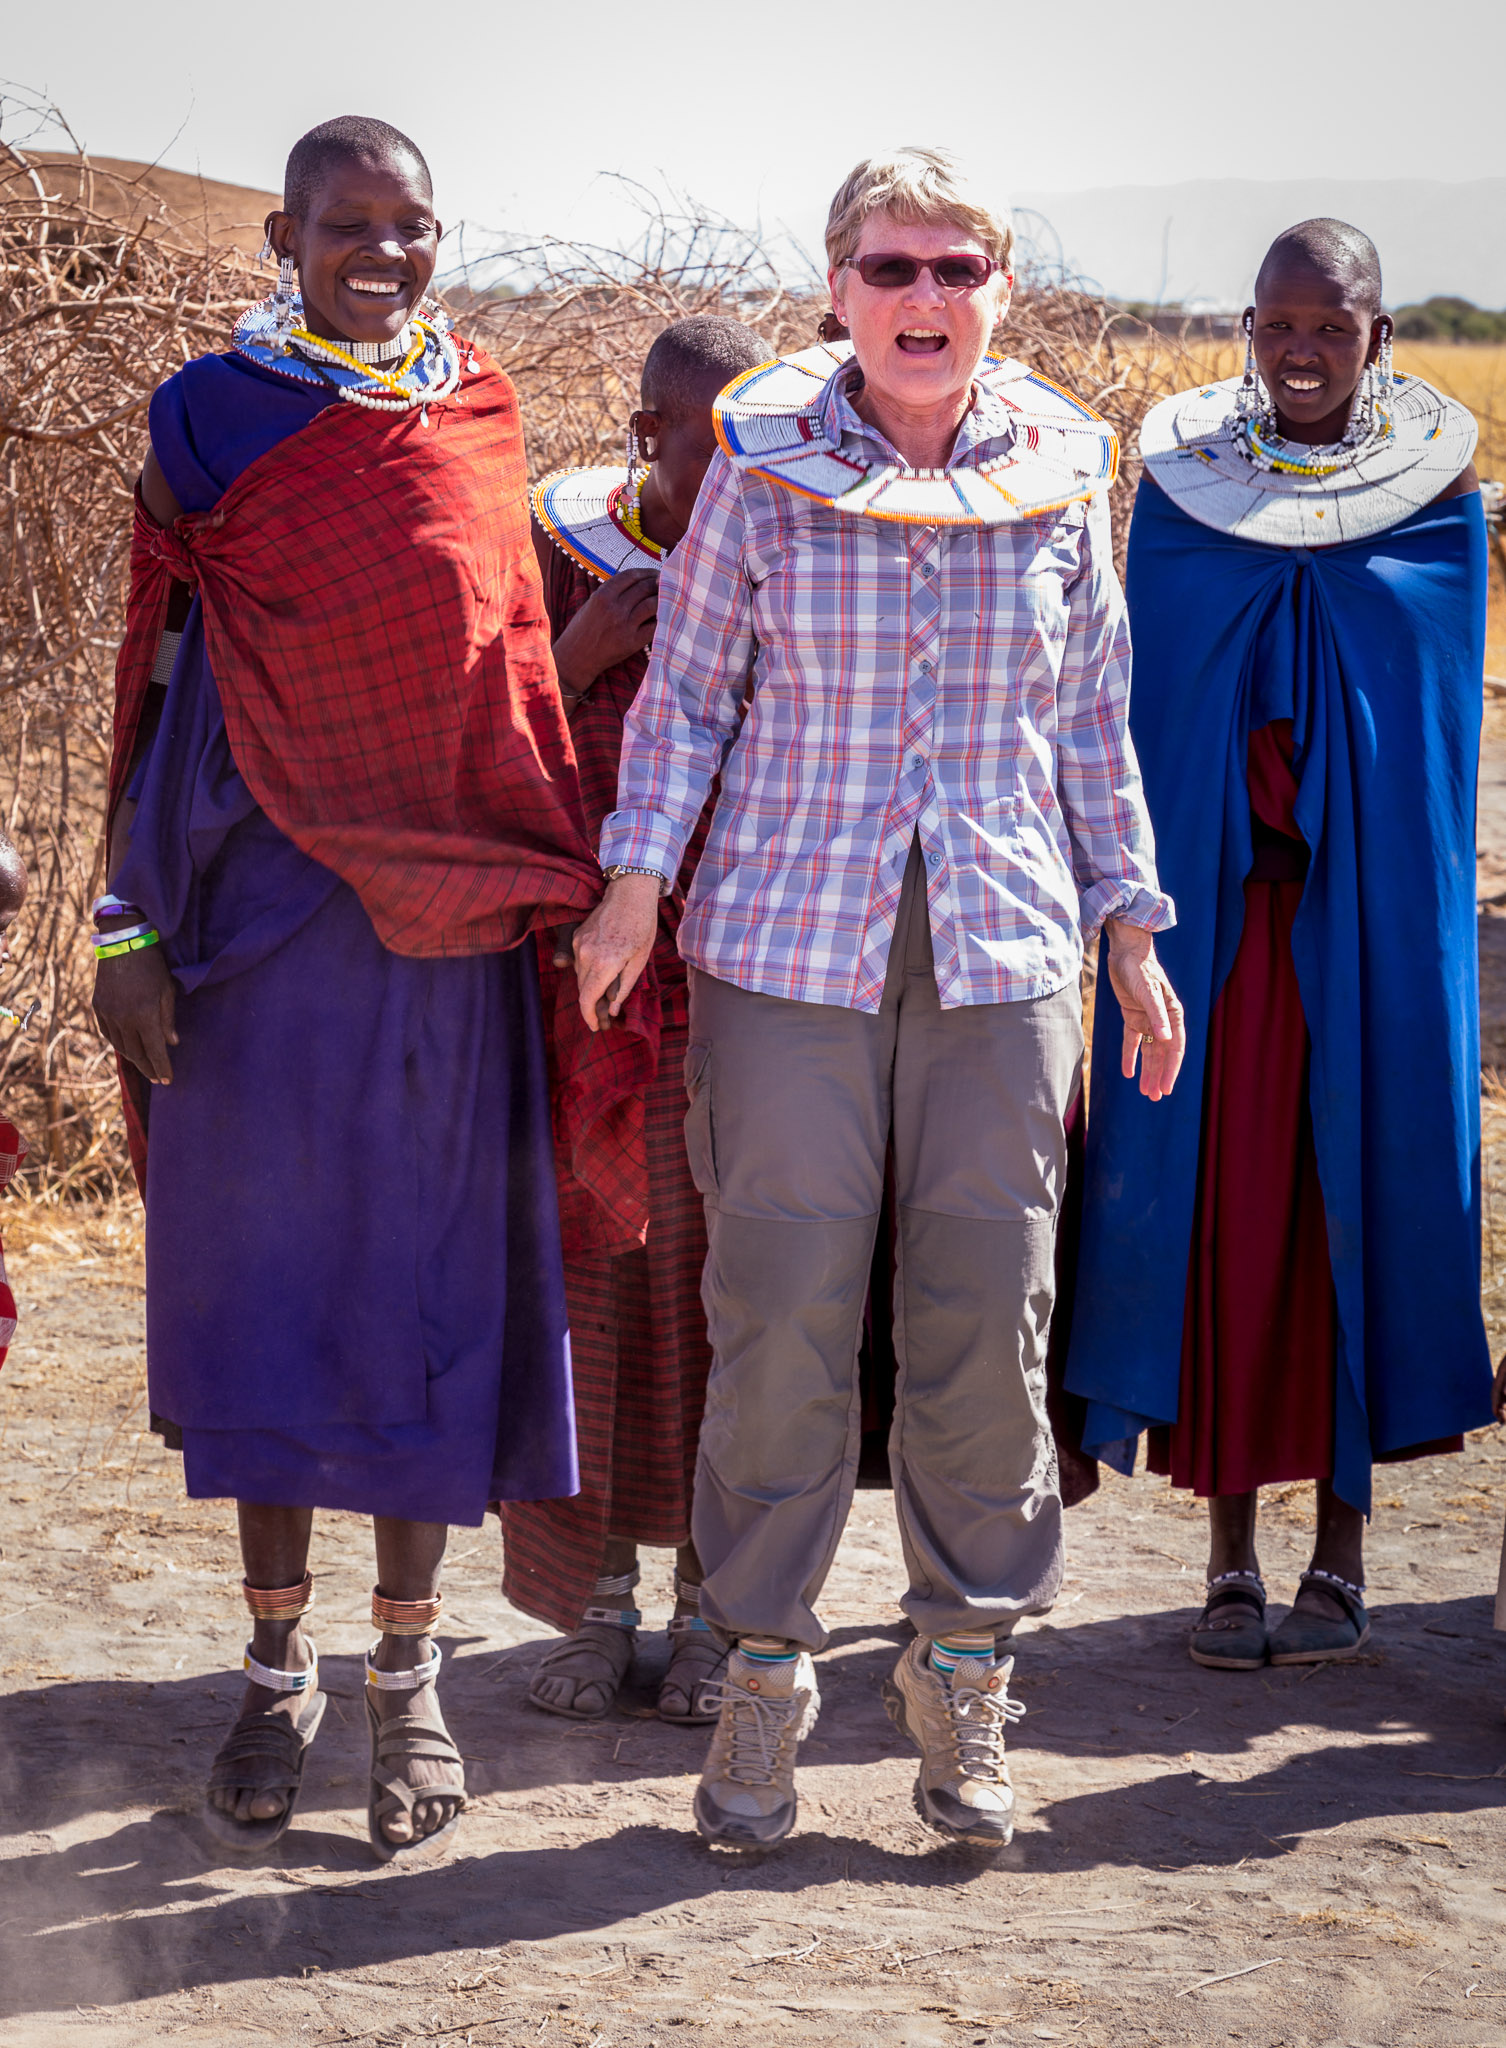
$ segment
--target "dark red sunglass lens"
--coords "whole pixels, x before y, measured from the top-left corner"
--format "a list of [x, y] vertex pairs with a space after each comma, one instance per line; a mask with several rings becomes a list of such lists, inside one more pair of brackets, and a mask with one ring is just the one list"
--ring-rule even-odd
[[864, 283], [877, 288], [906, 288], [913, 284], [919, 273], [920, 266], [915, 260], [900, 256], [865, 257], [858, 266]]
[[990, 270], [988, 259], [978, 256], [959, 255], [941, 258], [931, 267], [938, 282], [945, 288], [955, 289], [980, 285], [987, 280]]

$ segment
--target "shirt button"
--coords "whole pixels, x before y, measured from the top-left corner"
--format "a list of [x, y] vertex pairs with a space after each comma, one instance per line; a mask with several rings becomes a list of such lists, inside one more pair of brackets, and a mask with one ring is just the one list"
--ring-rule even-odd
[[933, 577], [936, 573], [934, 565], [927, 563], [922, 566], [921, 571], [922, 576], [926, 578]]
[[923, 659], [919, 664], [921, 674], [929, 676], [933, 671], [934, 664], [928, 659]]
[[941, 864], [942, 856], [938, 853], [933, 852], [926, 856], [928, 865], [933, 869], [938, 868]]

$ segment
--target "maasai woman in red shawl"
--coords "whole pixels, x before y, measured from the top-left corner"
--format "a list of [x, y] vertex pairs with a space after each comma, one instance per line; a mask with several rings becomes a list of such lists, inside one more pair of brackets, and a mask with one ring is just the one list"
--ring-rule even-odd
[[302, 1630], [312, 1509], [329, 1506], [373, 1515], [378, 1573], [366, 1699], [372, 1751], [367, 1830], [378, 1858], [437, 1847], [459, 1820], [464, 1773], [436, 1700], [438, 1589], [447, 1522], [479, 1523], [489, 1499], [573, 1491], [575, 1473], [542, 1028], [529, 932], [579, 912], [597, 893], [529, 535], [521, 432], [512, 387], [482, 355], [447, 336], [424, 301], [440, 238], [423, 157], [386, 124], [350, 118], [318, 127], [295, 146], [268, 236], [283, 265], [277, 293], [239, 323], [235, 350], [191, 363], [155, 396], [119, 682], [109, 899], [103, 901], [96, 1011], [124, 1063], [138, 1142], [151, 1096], [146, 1155], [148, 1365], [152, 1410], [183, 1449], [189, 1493], [236, 1497], [252, 1634], [243, 1709], [212, 1768], [204, 1820], [218, 1840], [240, 1853], [264, 1850], [286, 1829], [323, 1704], [314, 1649]]
[[[664, 899], [650, 977], [622, 1029], [590, 1037], [580, 1019], [569, 949], [543, 954], [546, 1010], [554, 1015], [558, 1059], [575, 1079], [555, 1091], [555, 1124], [582, 1486], [574, 1499], [504, 1504], [506, 1597], [568, 1635], [541, 1660], [528, 1695], [535, 1706], [578, 1719], [607, 1713], [633, 1661], [639, 1542], [677, 1548], [677, 1596], [669, 1668], [659, 1692], [660, 1715], [679, 1722], [712, 1719], [698, 1697], [724, 1656], [698, 1615], [700, 1571], [689, 1537], [691, 1487], [710, 1356], [699, 1286], [706, 1248], [702, 1201], [689, 1174], [684, 1141], [687, 986], [675, 939], [680, 915], [710, 814], [691, 841], [675, 890]], [[647, 473], [600, 468], [556, 474], [534, 488], [536, 529], [554, 648], [592, 831], [615, 806], [623, 720], [642, 680], [654, 627], [658, 561], [682, 538], [716, 444], [710, 407], [719, 389], [770, 353], [758, 334], [732, 319], [701, 317], [675, 322], [650, 348], [630, 432], [648, 457]], [[610, 1180], [590, 1162], [612, 1159]]]

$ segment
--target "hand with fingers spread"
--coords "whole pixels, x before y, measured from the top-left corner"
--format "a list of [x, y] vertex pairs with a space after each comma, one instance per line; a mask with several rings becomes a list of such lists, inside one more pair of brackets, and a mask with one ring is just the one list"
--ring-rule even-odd
[[154, 1084], [170, 1085], [172, 1072], [168, 1049], [179, 1042], [175, 1026], [175, 985], [159, 944], [97, 962], [93, 1008], [98, 1025], [114, 1049]]
[[1121, 1009], [1124, 1025], [1122, 1072], [1126, 1079], [1134, 1079], [1138, 1062], [1140, 1093], [1155, 1102], [1170, 1095], [1185, 1056], [1186, 1038], [1183, 1008], [1156, 957], [1151, 932], [1116, 919], [1108, 922], [1110, 982]]
[[579, 701], [604, 672], [650, 646], [655, 629], [659, 573], [654, 569], [636, 568], [618, 572], [599, 587], [573, 617], [553, 645], [556, 670], [567, 704]]
[[574, 954], [582, 1015], [591, 1032], [609, 1026], [617, 1017], [648, 962], [658, 935], [661, 886], [657, 875], [628, 873], [609, 882], [603, 900], [574, 933]]

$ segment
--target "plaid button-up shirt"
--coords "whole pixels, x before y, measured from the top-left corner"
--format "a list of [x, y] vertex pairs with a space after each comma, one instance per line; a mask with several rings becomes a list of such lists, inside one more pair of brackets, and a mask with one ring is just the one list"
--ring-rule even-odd
[[[1067, 985], [1081, 970], [1084, 940], [1111, 914], [1156, 931], [1175, 921], [1155, 874], [1153, 841], [1127, 725], [1130, 655], [1124, 599], [1112, 565], [1106, 500], [1000, 528], [911, 526], [846, 514], [741, 471], [719, 454], [707, 475], [689, 531], [664, 566], [652, 660], [625, 727], [616, 810], [604, 821], [600, 861], [674, 873], [718, 770], [722, 792], [679, 933], [684, 959], [711, 975], [768, 995], [877, 1011], [908, 853], [917, 833], [924, 857], [937, 983], [943, 1007], [1037, 998]], [[850, 407], [843, 366], [823, 394], [827, 433], [863, 461], [901, 459]], [[982, 388], [958, 435], [951, 463], [977, 462], [1000, 451], [1013, 431], [1009, 410]]]

